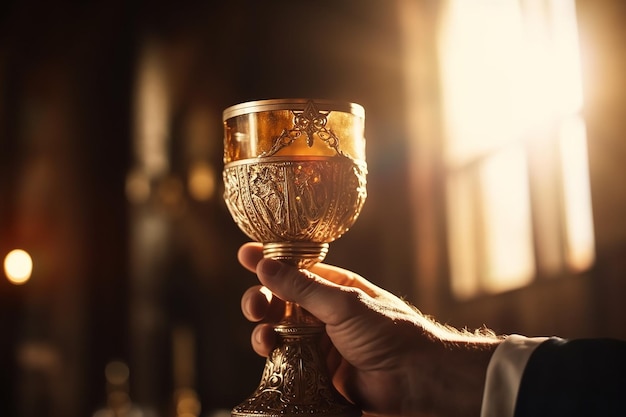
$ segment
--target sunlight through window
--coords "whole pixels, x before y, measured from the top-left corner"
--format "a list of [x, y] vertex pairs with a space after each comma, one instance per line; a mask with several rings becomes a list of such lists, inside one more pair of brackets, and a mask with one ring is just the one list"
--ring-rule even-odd
[[484, 244], [487, 249], [485, 255], [485, 268], [481, 273], [484, 277], [484, 289], [490, 292], [499, 292], [519, 287], [527, 284], [532, 280], [534, 273], [534, 257], [533, 253], [527, 167], [526, 157], [521, 147], [515, 147], [494, 155], [482, 164], [480, 175], [481, 191], [480, 200], [484, 206], [482, 212], [484, 217], [480, 223], [483, 225]]
[[595, 255], [594, 246], [594, 235], [591, 208], [591, 197], [588, 170], [588, 159], [586, 143], [586, 129], [581, 118], [577, 117], [563, 123], [559, 136], [560, 142], [565, 213], [564, 214], [566, 237], [567, 262], [569, 267], [576, 271], [581, 271], [590, 267], [594, 260]]
[[[583, 104], [575, 4], [573, 0], [477, 0], [470, 2], [462, 0], [448, 0], [442, 16], [438, 48], [440, 60], [447, 178], [448, 229], [453, 291], [460, 298], [515, 289], [531, 283], [539, 270], [546, 271], [549, 267], [540, 265], [547, 257], [536, 259], [534, 244], [560, 256], [561, 269], [586, 270], [593, 263], [593, 230], [587, 161], [585, 126], [579, 115]], [[549, 194], [550, 201], [533, 202], [533, 183], [530, 179], [539, 175], [529, 169], [541, 167], [540, 181], [556, 185]], [[549, 230], [562, 236], [545, 238], [545, 231], [535, 232], [540, 225], [553, 221], [555, 206], [563, 226]], [[557, 149], [553, 156], [540, 158], [528, 149], [533, 148]]]

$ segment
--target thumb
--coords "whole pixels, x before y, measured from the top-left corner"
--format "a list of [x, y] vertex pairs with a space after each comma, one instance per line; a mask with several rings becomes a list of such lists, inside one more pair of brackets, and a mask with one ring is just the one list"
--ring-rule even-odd
[[279, 261], [271, 259], [263, 259], [258, 263], [256, 271], [260, 282], [280, 298], [286, 301], [295, 302], [326, 324], [335, 325], [345, 321], [356, 315], [363, 306], [361, 301], [365, 294], [362, 290], [355, 288], [342, 286], [331, 282], [307, 270], [303, 270]]

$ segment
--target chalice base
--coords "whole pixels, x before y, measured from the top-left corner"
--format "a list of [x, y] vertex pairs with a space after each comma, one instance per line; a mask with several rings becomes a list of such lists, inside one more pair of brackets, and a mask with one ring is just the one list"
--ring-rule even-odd
[[359, 417], [362, 413], [357, 407], [347, 401], [334, 387], [319, 348], [320, 338], [324, 330], [322, 324], [298, 324], [284, 323], [277, 325], [274, 329], [278, 337], [278, 343], [267, 359], [260, 384], [252, 395], [233, 409], [231, 413], [233, 417], [294, 417], [313, 416], [336, 417]]

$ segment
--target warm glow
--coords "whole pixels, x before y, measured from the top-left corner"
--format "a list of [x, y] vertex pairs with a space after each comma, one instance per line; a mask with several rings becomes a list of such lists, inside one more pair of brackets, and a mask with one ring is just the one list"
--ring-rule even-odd
[[560, 133], [560, 141], [562, 161], [562, 173], [564, 188], [565, 219], [567, 236], [566, 255], [569, 266], [576, 271], [581, 271], [590, 267], [594, 260], [594, 233], [591, 208], [591, 196], [588, 172], [588, 159], [586, 143], [586, 130], [583, 121], [579, 118], [575, 118], [564, 123]]
[[518, 115], [514, 96], [517, 83], [521, 81], [517, 76], [520, 59], [515, 55], [519, 48], [521, 28], [517, 1], [476, 1], [450, 0], [448, 4], [440, 38], [442, 90], [447, 136], [446, 150], [450, 164], [459, 165], [480, 154], [512, 140], [520, 133], [515, 119]]
[[146, 203], [150, 197], [151, 191], [151, 186], [150, 179], [143, 170], [135, 170], [129, 174], [126, 179], [126, 195], [129, 201], [135, 204]]
[[200, 415], [201, 409], [201, 405], [197, 394], [194, 390], [187, 388], [178, 389], [175, 393], [175, 397], [176, 402], [175, 406], [176, 410], [176, 417], [196, 417]]
[[200, 162], [193, 165], [189, 171], [188, 186], [189, 193], [194, 200], [203, 201], [207, 201], [212, 198], [215, 192], [216, 184], [216, 176], [214, 171], [209, 163]]
[[[584, 121], [578, 116], [583, 106], [581, 71], [575, 4], [573, 0], [520, 1], [514, 0], [448, 0], [441, 20], [438, 49], [440, 65], [447, 176], [447, 189], [452, 288], [456, 297], [465, 298], [484, 292], [498, 292], [525, 286], [533, 280], [538, 269], [559, 273], [566, 265], [577, 272], [588, 268], [594, 260], [594, 243]], [[534, 237], [532, 228], [559, 223], [562, 218], [565, 227], [542, 227]], [[538, 156], [527, 150], [545, 148], [545, 155]], [[530, 178], [541, 178], [531, 188]], [[531, 203], [531, 190], [533, 196], [540, 199]], [[539, 259], [535, 259], [536, 250], [541, 250]], [[558, 151], [551, 153], [558, 143]]]
[[575, 8], [573, 1], [547, 1], [548, 11], [536, 2], [525, 2], [523, 11], [517, 0], [486, 1], [449, 0], [440, 38], [442, 91], [448, 137], [447, 148], [450, 164], [462, 164], [471, 158], [520, 138], [557, 117], [578, 112], [582, 107], [582, 90], [579, 49], [577, 39]]
[[27, 282], [31, 276], [33, 267], [33, 263], [30, 255], [26, 251], [19, 249], [15, 249], [8, 253], [4, 261], [4, 269], [6, 276], [11, 283], [18, 285]]
[[529, 283], [535, 274], [533, 247], [527, 167], [523, 149], [518, 147], [497, 154], [489, 158], [482, 166], [476, 178], [469, 178], [463, 175], [451, 175], [448, 185], [448, 215], [451, 233], [449, 241], [450, 248], [452, 280], [452, 289], [457, 298], [464, 299], [481, 292], [500, 292], [520, 287]]
[[483, 288], [489, 292], [500, 292], [520, 287], [529, 283], [534, 275], [534, 259], [531, 229], [530, 202], [525, 154], [522, 148], [516, 147], [491, 157], [483, 164], [480, 177], [482, 193], [484, 235], [486, 252]]
[[479, 282], [477, 278], [478, 264], [477, 260], [476, 227], [474, 220], [477, 215], [472, 196], [473, 189], [472, 180], [469, 176], [452, 174], [449, 178], [447, 186], [447, 201], [449, 228], [449, 248], [452, 261], [450, 266], [452, 279], [451, 284], [453, 293], [459, 298], [463, 299], [471, 297], [480, 291]]
[[149, 178], [157, 178], [169, 172], [168, 147], [169, 99], [165, 67], [162, 53], [155, 42], [146, 42], [142, 51], [137, 71], [137, 85], [135, 93], [135, 152], [139, 168], [144, 171]]

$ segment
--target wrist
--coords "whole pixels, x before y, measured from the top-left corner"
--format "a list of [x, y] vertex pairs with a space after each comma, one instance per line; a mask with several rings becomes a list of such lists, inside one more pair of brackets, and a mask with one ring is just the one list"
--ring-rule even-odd
[[407, 416], [423, 416], [421, 415], [463, 417], [480, 415], [487, 370], [492, 356], [502, 339], [494, 337], [485, 339], [470, 340], [432, 339], [427, 344], [421, 343], [413, 352], [412, 358], [401, 373], [407, 379], [401, 384], [411, 388], [404, 391], [409, 394], [402, 398], [400, 414]]
[[441, 343], [437, 375], [435, 375], [434, 404], [438, 405], [435, 415], [450, 416], [479, 416], [480, 414], [488, 367], [492, 356], [497, 347], [501, 343], [502, 339], [494, 337], [487, 337], [481, 336], [473, 340], [464, 338], [459, 341], [442, 341]]

